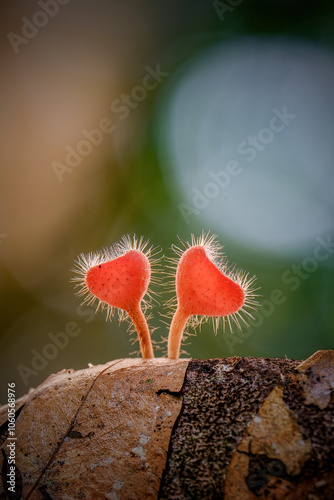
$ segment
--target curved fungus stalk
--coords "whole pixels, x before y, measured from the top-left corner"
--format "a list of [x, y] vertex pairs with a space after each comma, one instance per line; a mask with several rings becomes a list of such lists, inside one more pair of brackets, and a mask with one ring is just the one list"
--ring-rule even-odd
[[152, 247], [148, 247], [148, 241], [144, 242], [142, 236], [139, 240], [135, 237], [124, 236], [120, 241], [111, 247], [100, 252], [93, 252], [86, 255], [80, 254], [76, 262], [76, 266], [73, 270], [78, 276], [72, 279], [79, 288], [77, 295], [84, 298], [83, 303], [87, 305], [91, 305], [98, 301], [96, 312], [100, 308], [107, 311], [106, 319], [111, 319], [115, 309], [119, 309], [119, 317], [122, 321], [125, 312], [129, 315], [137, 332], [142, 356], [145, 359], [153, 358], [154, 354], [148, 324], [143, 311], [142, 305], [147, 306], [143, 298], [148, 292], [148, 288], [151, 278], [151, 264], [157, 261], [152, 259], [155, 255]]
[[187, 322], [191, 317], [194, 325], [199, 324], [209, 317], [214, 319], [215, 332], [219, 324], [219, 319], [223, 317], [223, 327], [226, 320], [232, 333], [233, 331], [233, 323], [241, 330], [240, 320], [248, 326], [247, 317], [254, 318], [249, 310], [256, 310], [258, 305], [256, 291], [254, 287], [255, 277], [249, 279], [246, 273], [236, 270], [234, 266], [230, 267], [223, 257], [222, 248], [216, 240], [216, 236], [207, 234], [197, 239], [192, 235], [192, 243], [184, 244], [185, 250], [173, 246], [172, 248], [179, 258], [173, 260], [176, 267], [176, 288], [177, 306], [171, 323], [168, 341], [168, 358], [173, 359], [178, 359], [183, 335]]

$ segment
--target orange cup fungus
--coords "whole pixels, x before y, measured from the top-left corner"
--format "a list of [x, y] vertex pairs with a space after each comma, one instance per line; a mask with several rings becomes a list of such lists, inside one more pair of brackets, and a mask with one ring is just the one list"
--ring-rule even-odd
[[203, 235], [198, 239], [192, 238], [192, 244], [185, 244], [185, 250], [176, 247], [172, 247], [180, 259], [174, 260], [176, 267], [175, 285], [176, 289], [177, 307], [171, 323], [168, 341], [168, 357], [172, 359], [178, 359], [184, 330], [189, 318], [195, 316], [194, 325], [199, 324], [208, 317], [216, 318], [216, 329], [218, 326], [219, 318], [223, 318], [224, 328], [226, 319], [232, 332], [232, 324], [234, 323], [241, 329], [240, 320], [247, 324], [245, 317], [253, 317], [248, 310], [256, 309], [257, 305], [255, 290], [253, 286], [256, 277], [248, 279], [248, 275], [228, 266], [226, 260], [222, 258], [222, 248], [216, 241], [216, 236]]
[[81, 254], [76, 261], [76, 267], [73, 271], [79, 275], [72, 279], [80, 288], [76, 295], [84, 298], [84, 304], [91, 305], [98, 301], [96, 311], [100, 308], [107, 311], [107, 319], [112, 317], [115, 309], [120, 310], [119, 318], [123, 320], [123, 312], [127, 313], [131, 319], [138, 334], [142, 356], [145, 360], [154, 356], [149, 328], [142, 307], [144, 297], [147, 293], [151, 277], [151, 267], [152, 247], [148, 249], [148, 242], [143, 242], [143, 238], [138, 239], [125, 236], [119, 243], [101, 252], [96, 252], [85, 255]]

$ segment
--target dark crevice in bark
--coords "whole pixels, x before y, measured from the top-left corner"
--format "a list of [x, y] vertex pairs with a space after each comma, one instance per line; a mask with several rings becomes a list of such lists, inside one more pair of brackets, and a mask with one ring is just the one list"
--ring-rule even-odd
[[159, 499], [223, 499], [226, 471], [233, 452], [241, 441], [248, 424], [254, 417], [271, 391], [278, 385], [285, 387], [295, 373], [295, 369], [300, 362], [295, 360], [263, 358], [234, 358], [206, 360], [193, 360], [189, 363], [182, 391], [183, 403], [182, 409], [174, 427], [170, 443], [167, 462], [159, 493]]

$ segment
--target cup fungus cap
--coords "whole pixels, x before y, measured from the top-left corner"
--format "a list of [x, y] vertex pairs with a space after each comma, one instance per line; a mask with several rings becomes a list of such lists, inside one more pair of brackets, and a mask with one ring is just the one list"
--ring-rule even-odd
[[189, 318], [194, 328], [210, 317], [214, 320], [214, 328], [216, 332], [222, 317], [224, 330], [226, 321], [232, 333], [234, 324], [241, 330], [240, 320], [248, 327], [247, 318], [253, 318], [250, 310], [256, 310], [258, 305], [256, 291], [254, 287], [255, 277], [249, 278], [247, 273], [237, 270], [235, 266], [230, 266], [222, 252], [222, 246], [216, 241], [216, 236], [202, 233], [201, 237], [197, 239], [192, 235], [191, 243], [183, 243], [184, 249], [173, 246], [172, 248], [177, 255], [176, 259], [170, 259], [174, 264], [175, 268], [176, 308], [171, 324], [168, 341], [168, 356], [173, 359], [178, 358], [184, 330]]
[[101, 301], [112, 307], [121, 309], [125, 311], [132, 309], [134, 304], [140, 303], [147, 292], [150, 280], [151, 273], [151, 269], [149, 261], [145, 254], [137, 250], [130, 250], [124, 255], [103, 263], [97, 265], [89, 269], [86, 274], [85, 281], [88, 290]]
[[217, 267], [208, 257], [202, 245], [197, 245], [185, 251], [180, 260], [177, 271], [176, 280], [176, 290], [179, 306], [188, 317], [193, 315], [220, 316], [226, 316], [234, 314], [243, 306], [245, 299], [245, 292], [241, 286], [223, 273]]
[[77, 276], [72, 279], [78, 288], [77, 295], [83, 298], [83, 304], [92, 305], [97, 302], [96, 312], [100, 308], [107, 311], [107, 319], [112, 317], [115, 309], [118, 309], [120, 320], [124, 319], [126, 312], [131, 319], [138, 334], [143, 358], [150, 358], [154, 356], [148, 325], [144, 314], [149, 305], [144, 298], [146, 294], [151, 299], [151, 295], [148, 289], [151, 278], [152, 264], [156, 264], [159, 259], [155, 258], [157, 254], [156, 249], [148, 246], [148, 241], [144, 242], [143, 238], [137, 239], [137, 237], [124, 236], [119, 242], [101, 252], [93, 252], [86, 255], [80, 254], [76, 262], [76, 266], [73, 270]]

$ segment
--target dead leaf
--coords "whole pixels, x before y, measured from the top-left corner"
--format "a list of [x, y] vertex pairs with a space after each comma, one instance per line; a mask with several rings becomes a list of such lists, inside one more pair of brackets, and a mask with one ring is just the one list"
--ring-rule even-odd
[[[14, 465], [10, 465], [5, 451], [6, 450], [2, 449], [3, 461], [1, 470], [2, 482], [4, 490], [9, 500], [20, 500], [22, 495], [22, 476], [20, 470]], [[15, 491], [10, 490], [14, 486]], [[15, 469], [12, 472], [12, 466]], [[14, 480], [12, 479], [14, 475]]]
[[264, 454], [268, 457], [274, 459], [278, 459], [283, 463], [288, 474], [295, 475], [299, 473], [303, 465], [309, 457], [311, 449], [311, 443], [304, 440], [296, 419], [292, 411], [287, 408], [283, 400], [283, 387], [277, 386], [270, 394], [251, 423], [247, 430], [249, 437], [250, 453], [255, 454]]
[[[277, 386], [269, 395], [247, 429], [246, 433], [237, 449], [233, 454], [228, 468], [225, 485], [225, 500], [231, 500], [237, 498], [254, 499], [265, 486], [275, 490], [275, 496], [269, 498], [284, 499], [291, 489], [290, 482], [283, 479], [285, 475], [297, 475], [310, 456], [311, 448], [311, 443], [303, 437], [296, 419], [292, 411], [287, 408], [283, 400], [283, 387]], [[252, 457], [258, 457], [259, 465], [255, 467], [254, 472], [250, 473]], [[278, 491], [274, 486], [279, 478]], [[262, 464], [260, 459], [262, 455], [264, 457]]]
[[297, 368], [301, 375], [300, 380], [303, 389], [302, 393], [305, 400], [305, 404], [309, 405], [312, 404], [316, 405], [321, 409], [326, 408], [330, 402], [334, 387], [334, 351], [330, 350], [322, 350], [315, 353], [309, 358], [301, 363]]
[[150, 360], [132, 359], [120, 360], [76, 372], [64, 371], [50, 377], [29, 396], [17, 420], [16, 429], [17, 444], [15, 460], [23, 476], [23, 498], [35, 499], [48, 498], [55, 500], [84, 498], [97, 500], [102, 499], [157, 498], [168, 450], [171, 432], [182, 405], [181, 390], [189, 360], [172, 361], [164, 358]]
[[[0, 406], [0, 427], [7, 422], [8, 418], [8, 404]], [[27, 400], [29, 396], [29, 394], [25, 394], [25, 395], [15, 400], [15, 410], [16, 412], [24, 405]], [[34, 390], [30, 391], [33, 392], [33, 391]]]

